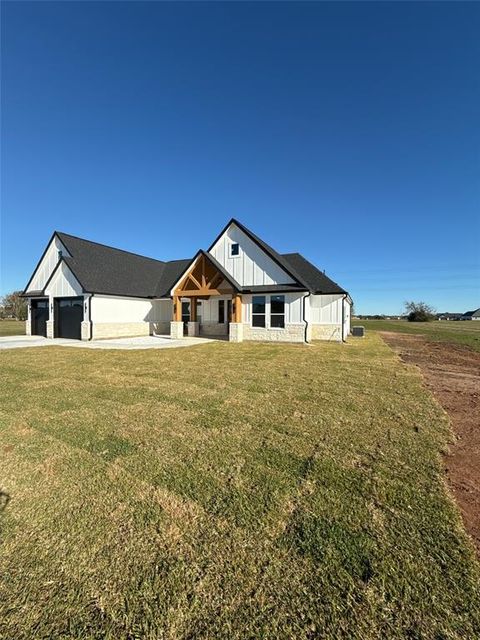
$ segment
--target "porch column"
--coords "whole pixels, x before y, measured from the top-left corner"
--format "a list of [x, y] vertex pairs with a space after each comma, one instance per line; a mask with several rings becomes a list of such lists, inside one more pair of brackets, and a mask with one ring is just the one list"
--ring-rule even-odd
[[25, 322], [25, 330], [26, 328], [25, 334], [30, 337], [31, 333], [32, 318], [31, 309], [31, 298], [27, 298], [27, 318]]
[[197, 297], [190, 297], [190, 320], [188, 323], [188, 337], [194, 337], [199, 336], [199, 323], [197, 320]]
[[182, 311], [181, 300], [179, 296], [174, 296], [173, 299], [173, 321], [174, 321], [178, 322], [182, 320]]
[[239, 323], [243, 322], [242, 321], [242, 300], [241, 295], [237, 294], [234, 298], [234, 315], [235, 317], [234, 322]]
[[49, 298], [49, 318], [46, 322], [46, 328], [47, 338], [54, 338], [54, 311], [55, 307], [54, 303], [54, 299], [51, 295]]
[[179, 339], [183, 338], [182, 306], [180, 296], [173, 296], [173, 308], [172, 312], [173, 318], [170, 324], [170, 335], [171, 339]]
[[90, 306], [91, 304], [91, 296], [84, 296], [84, 318], [81, 324], [81, 340], [90, 340], [92, 336], [91, 326], [92, 324], [90, 320], [91, 314]]
[[229, 328], [229, 341], [234, 342], [242, 342], [243, 340], [242, 306], [242, 302], [241, 295], [236, 294], [233, 299], [232, 312], [232, 316]]

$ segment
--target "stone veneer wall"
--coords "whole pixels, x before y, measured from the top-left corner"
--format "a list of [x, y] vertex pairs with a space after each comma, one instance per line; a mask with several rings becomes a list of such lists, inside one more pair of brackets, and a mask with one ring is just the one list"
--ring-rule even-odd
[[271, 329], [259, 327], [252, 327], [248, 324], [243, 325], [243, 340], [260, 341], [291, 342], [304, 342], [305, 336], [305, 324], [301, 324], [286, 324], [285, 329]]
[[242, 342], [244, 338], [243, 333], [244, 325], [241, 323], [232, 323], [232, 321], [229, 325], [229, 342]]
[[313, 340], [342, 341], [342, 329], [341, 324], [331, 324], [325, 325], [315, 324], [311, 324], [311, 339]]
[[154, 322], [150, 323], [150, 333], [152, 334], [154, 333], [158, 335], [169, 335], [170, 333], [170, 321], [165, 321], [167, 322]]
[[200, 336], [204, 335], [207, 336], [223, 335], [227, 335], [228, 331], [228, 323], [208, 322], [201, 322], [200, 325]]
[[150, 322], [114, 323], [104, 323], [92, 322], [92, 339], [112, 338], [123, 337], [147, 336], [150, 335]]

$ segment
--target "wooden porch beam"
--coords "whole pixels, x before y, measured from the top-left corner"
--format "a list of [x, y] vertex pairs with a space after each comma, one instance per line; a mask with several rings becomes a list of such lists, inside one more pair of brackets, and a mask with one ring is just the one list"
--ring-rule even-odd
[[196, 322], [197, 320], [197, 298], [195, 297], [191, 297], [190, 300], [190, 321], [192, 322]]
[[189, 290], [182, 291], [178, 290], [175, 291], [174, 296], [188, 297], [199, 297], [217, 295], [223, 295], [230, 294], [232, 290], [225, 290], [202, 288], [201, 289]]

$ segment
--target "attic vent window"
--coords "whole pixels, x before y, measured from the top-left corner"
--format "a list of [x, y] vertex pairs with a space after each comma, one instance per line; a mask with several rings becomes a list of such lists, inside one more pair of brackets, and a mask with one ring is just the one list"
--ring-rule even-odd
[[63, 254], [62, 251], [63, 250], [58, 250], [58, 260], [60, 260], [61, 259]]
[[230, 254], [232, 257], [240, 255], [239, 254], [239, 244], [237, 243], [232, 243], [230, 246]]

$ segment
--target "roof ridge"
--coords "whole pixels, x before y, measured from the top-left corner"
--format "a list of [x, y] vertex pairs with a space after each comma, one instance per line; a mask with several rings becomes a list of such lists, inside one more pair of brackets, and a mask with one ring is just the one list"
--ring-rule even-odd
[[123, 249], [102, 243], [77, 236], [56, 230], [54, 232], [61, 240], [61, 236], [65, 236], [91, 244], [94, 244], [102, 247], [121, 252], [126, 253], [130, 255], [157, 262], [163, 265], [165, 265], [167, 262], [141, 254], [133, 252]]

